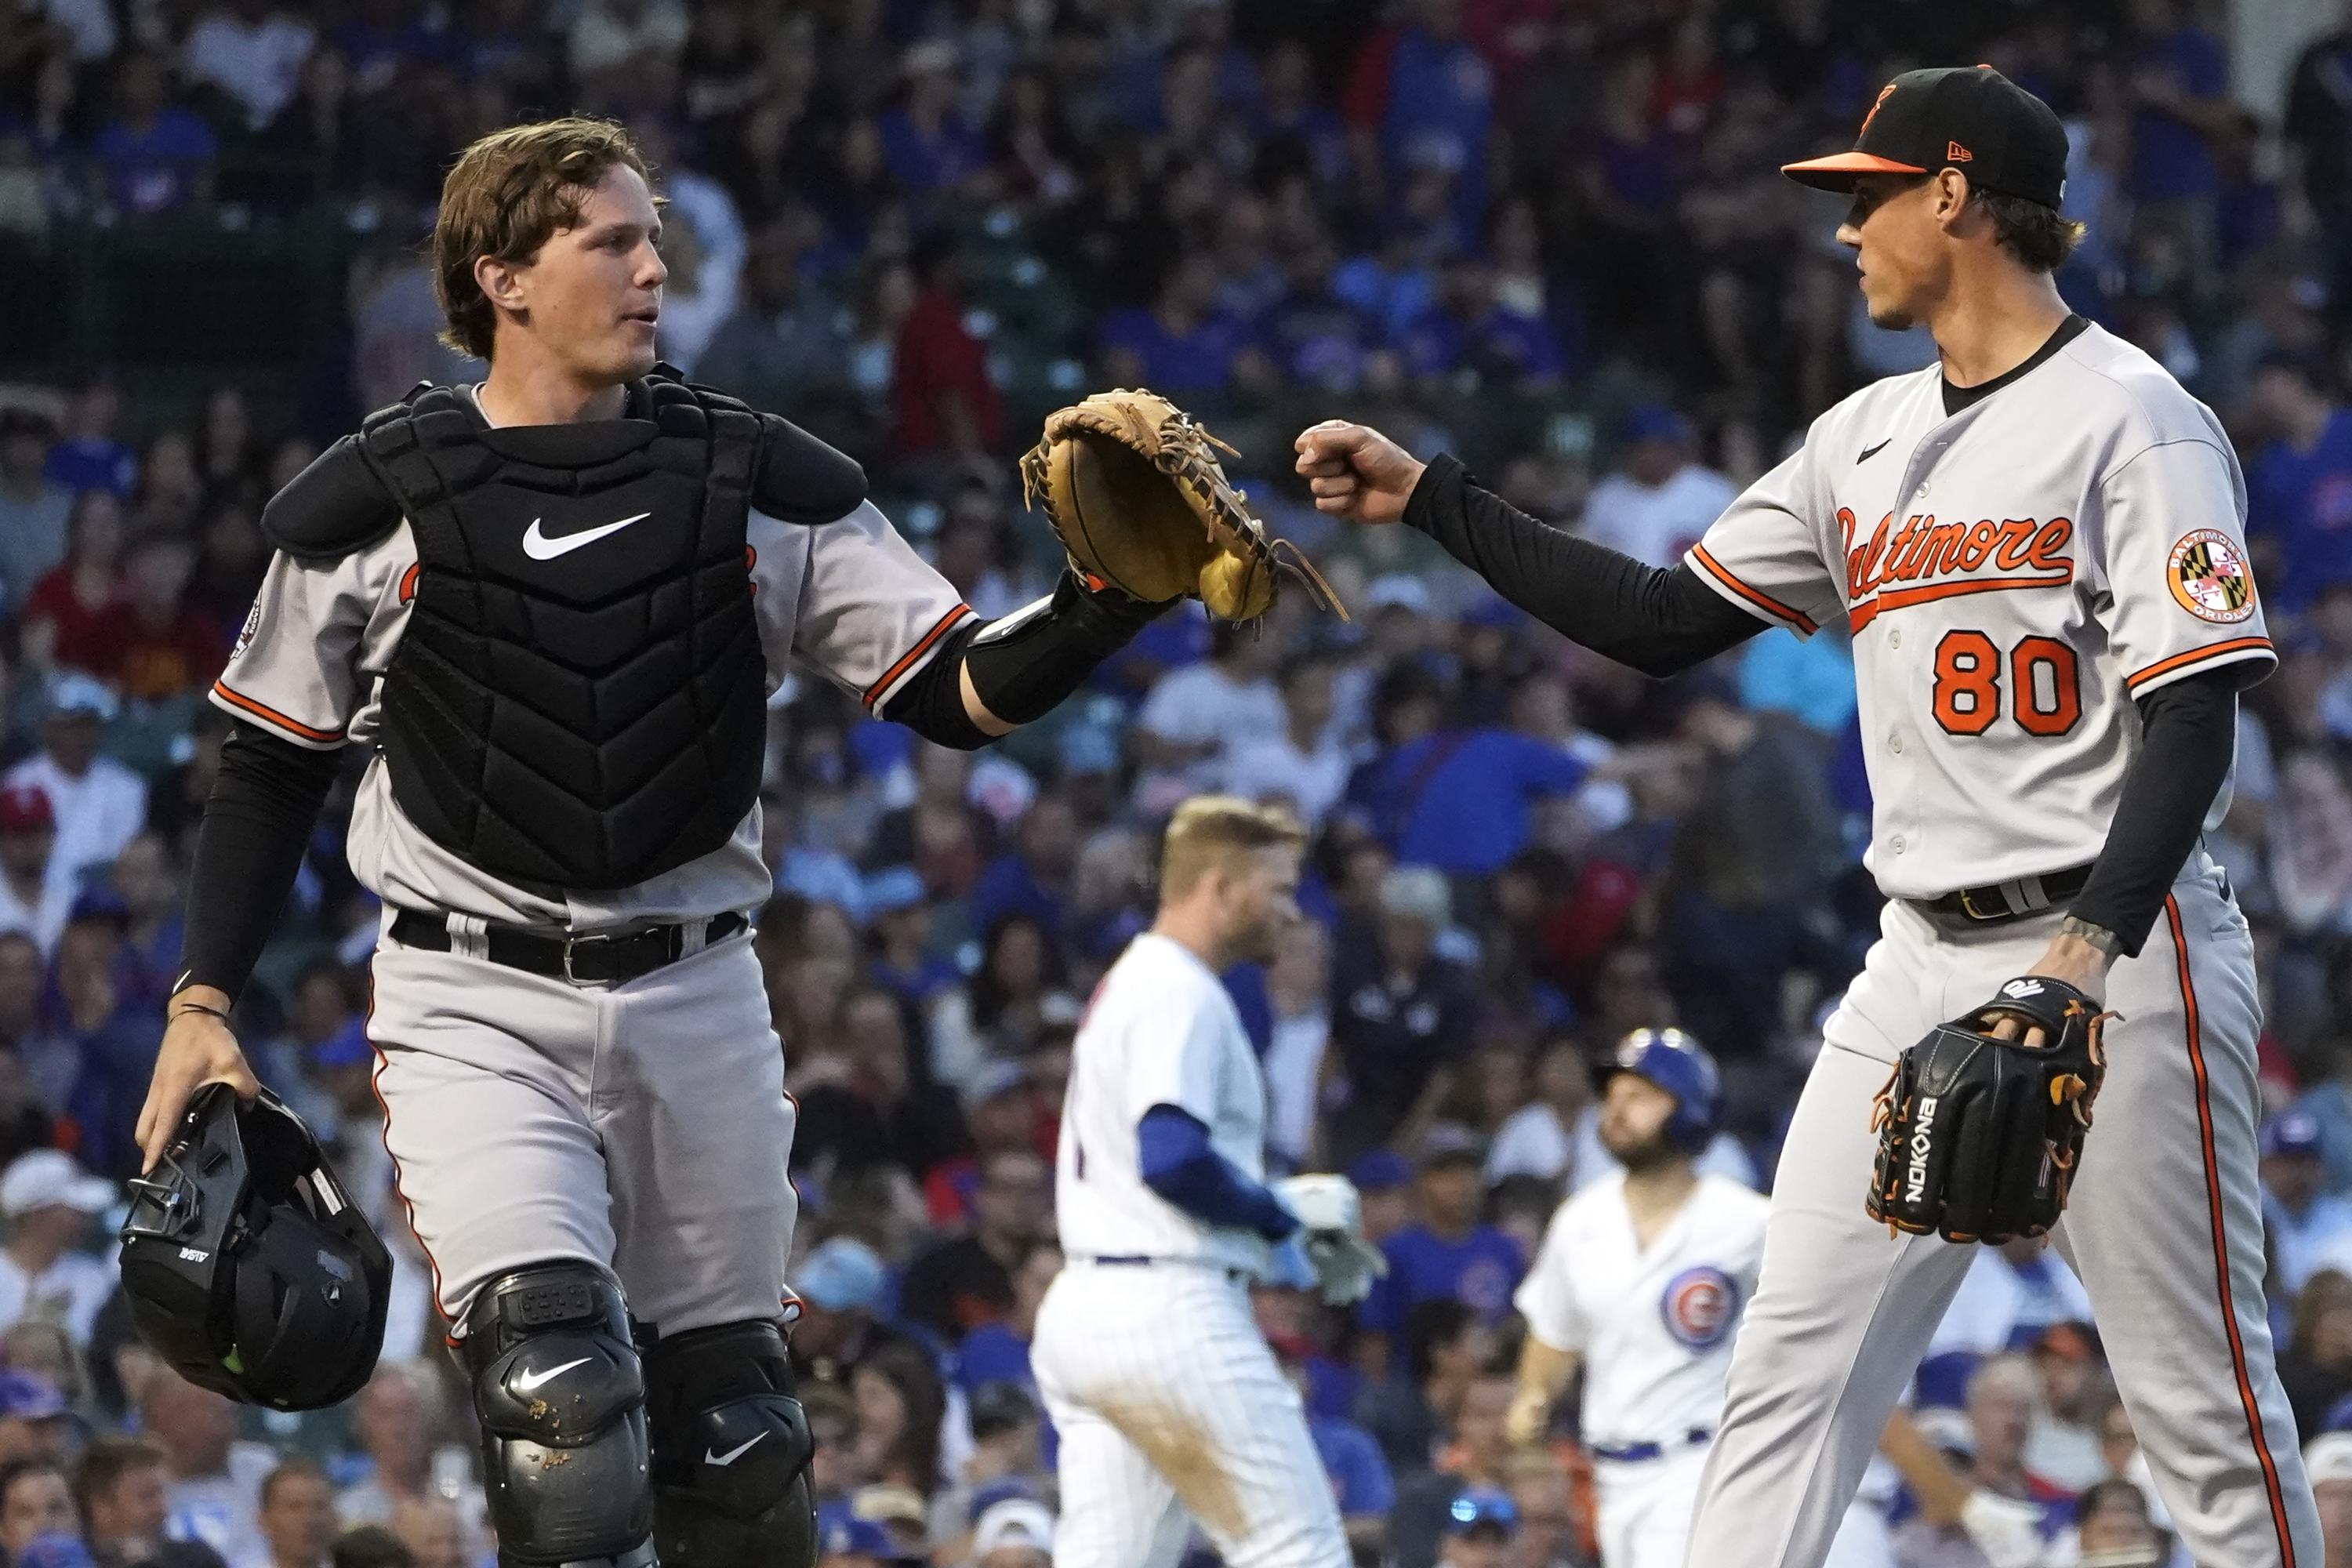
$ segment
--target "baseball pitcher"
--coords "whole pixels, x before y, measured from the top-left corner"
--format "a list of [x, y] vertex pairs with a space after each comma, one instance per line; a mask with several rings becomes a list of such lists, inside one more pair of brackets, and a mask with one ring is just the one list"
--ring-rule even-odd
[[1906, 72], [1882, 89], [1852, 152], [1790, 166], [1793, 178], [1852, 195], [1839, 239], [1856, 253], [1864, 298], [1879, 325], [1929, 329], [1941, 363], [1864, 387], [1814, 420], [1801, 448], [1742, 494], [1675, 569], [1656, 569], [1533, 521], [1482, 489], [1448, 457], [1423, 466], [1370, 429], [1328, 423], [1300, 436], [1298, 466], [1327, 513], [1420, 527], [1518, 605], [1593, 649], [1658, 675], [1684, 668], [1776, 625], [1805, 637], [1839, 616], [1851, 626], [1874, 813], [1868, 863], [1886, 898], [1882, 935], [1835, 1014], [1793, 1120], [1772, 1197], [1759, 1282], [1735, 1347], [1724, 1419], [1706, 1458], [1686, 1562], [1697, 1567], [1815, 1568], [1901, 1390], [1980, 1240], [2048, 1233], [2084, 1280], [2159, 1491], [2197, 1561], [2232, 1568], [2317, 1562], [2321, 1541], [2264, 1316], [2254, 1047], [2259, 1026], [2252, 942], [2221, 870], [2197, 846], [2232, 764], [2236, 693], [2275, 662], [2244, 551], [2244, 483], [2220, 423], [2147, 354], [2068, 312], [2051, 278], [2081, 231], [2059, 213], [2068, 141], [2050, 109], [1988, 67]]

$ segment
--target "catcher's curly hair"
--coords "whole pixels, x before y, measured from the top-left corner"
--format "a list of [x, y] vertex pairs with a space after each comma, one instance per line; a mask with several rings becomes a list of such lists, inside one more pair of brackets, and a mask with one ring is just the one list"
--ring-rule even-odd
[[440, 340], [463, 353], [487, 360], [492, 352], [496, 311], [474, 279], [474, 265], [483, 256], [517, 263], [528, 261], [554, 232], [578, 225], [587, 194], [615, 166], [629, 166], [651, 183], [652, 172], [627, 130], [612, 121], [570, 117], [504, 129], [480, 138], [464, 150], [446, 177], [432, 240], [435, 289], [446, 322]]
[[1203, 875], [1240, 855], [1272, 847], [1303, 847], [1307, 837], [1299, 823], [1285, 810], [1235, 796], [1206, 795], [1188, 799], [1177, 807], [1167, 828], [1161, 859], [1160, 883], [1161, 899], [1180, 898], [1191, 891]]

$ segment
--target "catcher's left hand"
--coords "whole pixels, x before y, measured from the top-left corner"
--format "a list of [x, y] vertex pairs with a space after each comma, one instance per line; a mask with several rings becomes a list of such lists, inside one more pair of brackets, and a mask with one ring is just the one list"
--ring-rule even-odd
[[1041, 442], [1020, 462], [1025, 497], [1043, 507], [1079, 575], [1148, 605], [1197, 596], [1213, 615], [1232, 622], [1252, 621], [1272, 607], [1279, 571], [1296, 574], [1320, 605], [1348, 617], [1327, 583], [1294, 545], [1271, 536], [1224, 473], [1216, 451], [1233, 452], [1182, 410], [1150, 391], [1119, 389], [1090, 396], [1047, 416]]
[[[1899, 1229], [1970, 1243], [2045, 1234], [2063, 1213], [2105, 1068], [2100, 1037], [2106, 1014], [2082, 990], [2049, 976], [2025, 976], [2006, 983], [1992, 1001], [1937, 1028], [1902, 1054], [1877, 1099], [1873, 1119], [1880, 1142], [1866, 1202], [1869, 1215]], [[2032, 1025], [2022, 1038], [2002, 1038], [1994, 1032], [2004, 1015]]]

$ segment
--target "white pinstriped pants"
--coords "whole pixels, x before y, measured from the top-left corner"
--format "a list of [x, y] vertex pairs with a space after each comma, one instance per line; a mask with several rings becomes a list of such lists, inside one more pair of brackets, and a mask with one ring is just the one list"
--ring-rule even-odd
[[1062, 1510], [1055, 1538], [1055, 1568], [1175, 1568], [1188, 1538], [1187, 1516], [1198, 1522], [1229, 1568], [1348, 1568], [1351, 1563], [1331, 1486], [1308, 1434], [1299, 1395], [1280, 1370], [1252, 1315], [1247, 1289], [1220, 1268], [1187, 1265], [1097, 1266], [1075, 1258], [1054, 1281], [1038, 1312], [1032, 1362], [1058, 1437]]

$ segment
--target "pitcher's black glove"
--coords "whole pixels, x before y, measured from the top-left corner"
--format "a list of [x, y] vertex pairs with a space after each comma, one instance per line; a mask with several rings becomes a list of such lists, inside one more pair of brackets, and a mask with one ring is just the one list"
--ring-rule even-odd
[[[1902, 1054], [1876, 1100], [1873, 1123], [1880, 1141], [1865, 1208], [1871, 1216], [1898, 1229], [1965, 1243], [2045, 1234], [2062, 1215], [2105, 1072], [2100, 1032], [2106, 1015], [2076, 987], [2046, 976], [2026, 976], [2005, 983], [1993, 1001], [1937, 1028]], [[1997, 1038], [1992, 1031], [2005, 1015], [2029, 1026], [2017, 1039]], [[2029, 1048], [2023, 1038], [2038, 1026], [2042, 1042]]]

